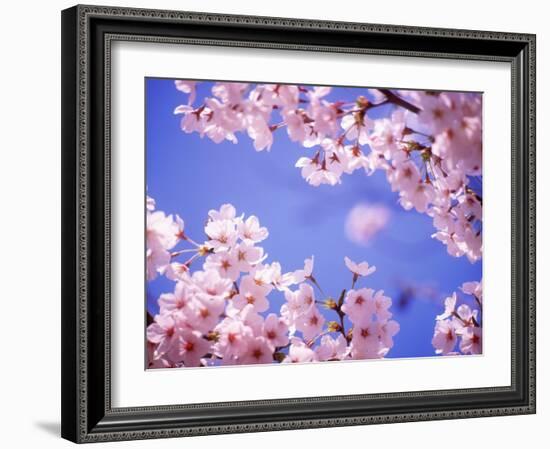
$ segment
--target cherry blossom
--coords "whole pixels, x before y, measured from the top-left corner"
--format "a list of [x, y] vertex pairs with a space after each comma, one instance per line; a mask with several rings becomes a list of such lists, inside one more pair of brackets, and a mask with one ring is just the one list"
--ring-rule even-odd
[[[152, 198], [146, 205], [148, 213], [152, 215], [148, 224], [148, 240], [147, 256], [161, 248], [169, 256], [164, 268], [154, 272], [173, 282], [173, 290], [161, 294], [157, 299], [158, 313], [147, 328], [148, 368], [261, 364], [268, 363], [298, 363], [384, 357], [393, 346], [393, 338], [399, 330], [399, 325], [391, 319], [391, 299], [369, 288], [342, 290], [339, 302], [326, 295], [314, 273], [314, 256], [305, 259], [303, 267], [285, 272], [278, 261], [268, 261], [263, 248], [257, 245], [268, 237], [269, 233], [256, 216], [238, 215], [233, 205], [227, 204], [209, 211], [202, 239], [184, 233], [183, 220], [149, 207], [155, 203]], [[371, 275], [375, 269], [366, 262], [356, 263], [346, 257], [342, 269], [349, 269], [357, 278]], [[275, 294], [285, 299], [278, 314], [270, 306]], [[236, 94], [220, 88], [218, 96], [227, 102]], [[321, 304], [335, 320], [329, 321], [321, 311]], [[464, 321], [468, 320], [467, 311], [462, 309]], [[468, 352], [476, 349], [468, 346]]]
[[369, 323], [372, 321], [372, 316], [375, 311], [374, 296], [374, 289], [364, 288], [359, 290], [350, 290], [347, 294], [345, 298], [342, 310], [354, 324]]
[[[146, 230], [147, 246], [147, 279], [151, 280], [164, 271], [171, 260], [170, 251], [184, 236], [184, 223], [179, 216], [174, 217], [171, 215], [166, 216], [162, 211], [152, 211], [147, 210], [147, 226]], [[148, 202], [148, 205], [152, 203]]]
[[226, 253], [220, 253], [209, 255], [206, 259], [204, 264], [204, 268], [208, 270], [216, 270], [221, 277], [227, 278], [233, 281], [237, 280], [240, 274], [240, 271], [238, 266], [239, 264], [238, 260], [234, 254], [229, 253], [225, 252]]
[[344, 258], [346, 267], [356, 276], [367, 276], [375, 272], [377, 267], [371, 266], [366, 262], [356, 263], [347, 257]]
[[458, 296], [456, 292], [445, 299], [445, 308], [444, 312], [436, 317], [436, 324], [433, 337], [432, 342], [437, 354], [447, 355], [453, 353], [458, 341], [458, 348], [461, 354], [480, 354], [482, 351], [482, 323], [481, 319], [482, 295], [481, 282], [467, 282], [462, 285], [461, 289], [463, 293], [474, 298], [477, 308], [473, 308], [465, 302], [458, 304]]
[[[393, 338], [399, 331], [399, 324], [392, 319], [392, 300], [380, 290], [355, 285], [374, 273], [375, 268], [366, 262], [356, 263], [345, 257], [345, 265], [352, 273], [351, 286], [340, 286], [340, 290], [325, 293], [313, 273], [313, 255], [302, 267], [282, 267], [278, 261], [270, 261], [261, 244], [270, 234], [255, 215], [238, 215], [234, 205], [226, 204], [210, 210], [203, 229], [187, 230], [181, 217], [164, 214], [151, 196], [146, 197], [146, 275], [149, 282], [162, 275], [174, 285], [157, 299], [159, 312], [147, 329], [149, 367], [210, 366], [214, 365], [320, 361], [385, 357], [393, 346]], [[481, 95], [468, 93], [375, 89], [365, 89], [365, 94], [350, 102], [330, 100], [331, 87], [321, 86], [219, 82], [212, 85], [211, 94], [197, 101], [197, 81], [174, 80], [175, 88], [184, 95], [184, 103], [174, 109], [184, 133], [194, 133], [217, 143], [251, 139], [255, 151], [270, 151], [279, 133], [286, 133], [297, 149], [295, 167], [312, 188], [336, 188], [350, 176], [371, 176], [377, 172], [385, 177], [401, 208], [429, 216], [435, 230], [430, 236], [443, 244], [451, 257], [465, 257], [473, 264], [482, 259], [482, 114]], [[438, 355], [482, 353], [482, 282], [467, 282], [446, 298], [444, 311], [437, 316], [432, 343]], [[383, 206], [359, 204], [350, 211], [345, 227], [349, 240], [365, 246], [388, 224], [389, 214]], [[389, 109], [382, 116], [372, 112], [383, 105]], [[270, 305], [283, 300], [278, 315]], [[334, 317], [328, 320], [320, 310], [321, 305]]]
[[223, 320], [217, 328], [218, 339], [213, 348], [216, 356], [227, 361], [237, 359], [245, 354], [248, 348], [248, 342], [253, 334], [252, 330], [240, 321], [236, 320]]
[[443, 320], [452, 316], [456, 309], [456, 305], [457, 299], [456, 293], [453, 293], [451, 296], [446, 298], [445, 301], [445, 309], [444, 313], [437, 316], [435, 320]]
[[453, 322], [448, 320], [443, 320], [441, 321], [437, 321], [432, 342], [433, 345], [436, 350], [436, 354], [446, 355], [454, 351], [457, 341], [457, 335], [455, 330], [455, 326]]
[[270, 345], [268, 341], [265, 337], [261, 336], [257, 336], [250, 339], [248, 343], [248, 347], [246, 352], [242, 358], [239, 361], [240, 364], [264, 364], [273, 362], [273, 350]]
[[389, 209], [382, 205], [359, 204], [351, 209], [346, 219], [346, 233], [349, 239], [353, 242], [364, 246], [368, 245], [379, 232], [384, 229], [389, 221], [390, 215]]
[[355, 358], [377, 358], [382, 356], [381, 349], [381, 342], [382, 332], [380, 322], [364, 322], [366, 323], [354, 326], [351, 348], [351, 355]]
[[304, 337], [304, 339], [308, 341], [312, 339], [321, 332], [325, 321], [325, 319], [316, 306], [312, 304], [305, 313], [301, 314], [296, 320], [296, 326], [297, 330], [301, 331]]
[[279, 346], [282, 347], [287, 345], [289, 341], [288, 336], [288, 326], [283, 318], [279, 317], [275, 314], [271, 313], [266, 318], [263, 324], [263, 334], [269, 343], [275, 348]]
[[211, 345], [207, 340], [203, 338], [199, 331], [185, 330], [180, 332], [175, 343], [172, 347], [168, 355], [170, 359], [177, 363], [180, 362], [189, 367], [195, 367], [200, 366], [202, 357], [209, 351]]
[[313, 275], [314, 261], [314, 256], [304, 260], [304, 269], [294, 271], [293, 274], [294, 283], [298, 284], [303, 282], [308, 279], [311, 279]]
[[261, 227], [258, 218], [252, 215], [244, 221], [240, 221], [237, 226], [237, 230], [240, 238], [246, 243], [253, 244], [258, 243], [264, 240], [268, 237], [268, 233], [267, 228]]
[[205, 227], [205, 233], [209, 238], [206, 244], [216, 252], [227, 251], [235, 244], [238, 237], [235, 224], [232, 220], [223, 219], [225, 220], [210, 220]]
[[[466, 257], [473, 263], [481, 259], [482, 198], [480, 189], [476, 190], [473, 185], [479, 182], [482, 168], [481, 95], [470, 93], [368, 89], [352, 103], [326, 100], [332, 88], [325, 86], [232, 83], [218, 82], [212, 88], [212, 97], [206, 97], [200, 106], [193, 107], [196, 81], [176, 80], [176, 88], [190, 95], [189, 102], [176, 108], [175, 113], [182, 115], [181, 128], [186, 133], [196, 132], [217, 142], [225, 140], [236, 142], [238, 133], [248, 134], [256, 151], [270, 150], [278, 129], [285, 128], [290, 140], [306, 151], [312, 148], [313, 154], [300, 154], [295, 164], [305, 181], [315, 187], [323, 185], [335, 186], [343, 182], [343, 175], [362, 169], [369, 175], [377, 171], [385, 172], [388, 181], [403, 208], [432, 216], [436, 230], [432, 236], [447, 246], [452, 257]], [[385, 223], [381, 214], [376, 220], [353, 220], [358, 224], [348, 227], [350, 238], [359, 243], [369, 240]], [[374, 115], [371, 110], [383, 105], [393, 107], [385, 118]], [[152, 260], [159, 259], [157, 255], [151, 255]]]
[[252, 276], [243, 276], [239, 285], [239, 290], [238, 294], [234, 296], [232, 300], [234, 305], [238, 308], [242, 309], [249, 303], [256, 312], [263, 312], [269, 308], [269, 302], [266, 296], [268, 292], [263, 286], [257, 284]]
[[180, 80], [176, 80], [175, 85], [177, 89], [184, 93], [189, 94], [188, 103], [188, 104], [192, 104], [194, 101], [196, 97], [196, 84], [198, 84], [194, 81]]
[[213, 221], [229, 220], [230, 221], [235, 220], [236, 216], [236, 210], [234, 206], [230, 204], [223, 204], [219, 210], [212, 209], [208, 213], [209, 218]]
[[465, 282], [464, 284], [463, 282], [461, 289], [464, 293], [469, 294], [475, 297], [477, 301], [481, 301], [482, 297], [482, 283], [480, 282]]
[[[351, 284], [325, 293], [313, 272], [313, 256], [300, 267], [282, 267], [278, 261], [270, 261], [261, 244], [270, 234], [255, 215], [238, 215], [234, 205], [226, 204], [210, 210], [203, 229], [186, 229], [180, 217], [163, 213], [150, 195], [146, 200], [146, 275], [148, 283], [162, 275], [174, 285], [157, 298], [158, 313], [146, 330], [149, 368], [340, 360], [387, 357], [400, 326], [392, 318], [392, 300], [382, 292], [356, 283], [368, 281], [376, 268], [365, 262], [357, 263], [346, 257], [344, 266], [352, 273]], [[178, 115], [182, 132], [195, 133], [214, 142], [249, 140], [255, 151], [269, 151], [282, 132], [296, 145], [295, 173], [313, 188], [337, 188], [351, 176], [383, 175], [401, 208], [428, 216], [435, 227], [431, 237], [445, 245], [448, 254], [475, 263], [482, 259], [482, 114], [481, 95], [468, 93], [370, 89], [350, 103], [331, 99], [331, 87], [319, 86], [214, 82], [210, 95], [197, 100], [197, 81], [176, 79], [173, 84], [185, 100], [173, 112]], [[432, 342], [437, 355], [482, 353], [482, 282], [466, 282], [446, 298], [444, 310], [437, 317]], [[344, 228], [351, 242], [367, 246], [389, 222], [389, 211], [382, 206], [360, 203], [350, 211]], [[373, 112], [383, 105], [383, 115]]]
[[154, 350], [155, 357], [162, 355], [170, 351], [177, 341], [178, 337], [176, 321], [172, 315], [156, 315], [155, 320], [147, 329], [147, 337], [148, 341], [155, 344], [155, 352]]
[[340, 360], [344, 359], [347, 355], [348, 351], [347, 341], [340, 333], [335, 339], [329, 335], [324, 335], [321, 339], [320, 343], [315, 349], [316, 358], [323, 361], [334, 360]]
[[465, 354], [480, 354], [482, 349], [481, 346], [482, 335], [481, 332], [481, 328], [477, 327], [469, 327], [464, 329], [460, 333], [461, 338], [460, 347], [460, 351]]
[[233, 247], [231, 254], [236, 267], [239, 272], [248, 272], [252, 270], [254, 266], [261, 262], [264, 258], [264, 253], [263, 248], [254, 246], [243, 241]]
[[316, 360], [316, 355], [314, 351], [305, 343], [299, 339], [293, 338], [289, 348], [288, 354], [282, 362], [289, 363], [300, 363], [311, 362]]

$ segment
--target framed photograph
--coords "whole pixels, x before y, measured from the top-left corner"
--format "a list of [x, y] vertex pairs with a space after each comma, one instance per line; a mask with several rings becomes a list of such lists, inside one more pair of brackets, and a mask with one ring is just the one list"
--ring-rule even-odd
[[76, 6], [62, 12], [62, 260], [62, 436], [77, 443], [535, 413], [535, 35], [91, 6]]

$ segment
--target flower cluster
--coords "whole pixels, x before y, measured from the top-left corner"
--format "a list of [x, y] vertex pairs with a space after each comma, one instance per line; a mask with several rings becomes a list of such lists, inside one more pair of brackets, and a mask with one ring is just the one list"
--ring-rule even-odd
[[[197, 106], [193, 105], [196, 95], [196, 82], [176, 80], [176, 88], [189, 95], [189, 103], [177, 107], [174, 113], [182, 115], [181, 127], [186, 133], [197, 132], [217, 143], [227, 140], [236, 143], [238, 133], [246, 133], [252, 140], [257, 151], [270, 150], [277, 130], [285, 129], [290, 140], [305, 148], [306, 154], [298, 158], [295, 165], [311, 186], [339, 184], [344, 174], [351, 174], [358, 170], [370, 175], [379, 170], [384, 171], [392, 190], [397, 192], [403, 208], [429, 214], [437, 231], [432, 236], [445, 244], [449, 254], [456, 257], [466, 256], [472, 263], [480, 259], [482, 250], [481, 177], [482, 161], [481, 96], [476, 94], [454, 92], [394, 91], [387, 89], [365, 89], [365, 95], [350, 103], [327, 100], [332, 88], [296, 85], [219, 82], [212, 87], [212, 95]], [[383, 118], [371, 118], [373, 109], [388, 105], [394, 107], [391, 116]]]
[[[268, 231], [255, 216], [238, 215], [233, 205], [225, 204], [218, 210], [211, 210], [204, 228], [205, 240], [199, 244], [185, 234], [183, 221], [155, 210], [151, 199], [148, 203], [147, 254], [149, 280], [161, 273], [174, 282], [174, 291], [160, 295], [158, 302], [159, 311], [147, 329], [149, 367], [192, 367], [218, 365], [286, 363], [373, 358], [383, 358], [393, 346], [393, 337], [399, 330], [399, 324], [391, 319], [391, 299], [381, 291], [355, 287], [359, 279], [373, 273], [375, 269], [364, 262], [357, 264], [346, 258], [345, 263], [351, 273], [351, 290], [342, 290], [337, 301], [325, 295], [314, 275], [314, 257], [306, 259], [303, 268], [285, 273], [278, 262], [266, 263], [267, 255], [259, 244], [269, 236]], [[328, 321], [321, 311], [321, 307], [334, 312], [335, 321]], [[273, 308], [278, 293], [283, 303], [278, 314]], [[186, 242], [191, 248], [173, 250], [178, 242]], [[177, 261], [181, 256], [187, 256], [186, 261]]]
[[154, 280], [160, 272], [161, 275], [170, 264], [171, 258], [170, 250], [174, 248], [184, 236], [184, 224], [179, 216], [166, 215], [161, 211], [155, 211], [155, 201], [148, 196], [147, 201], [146, 238], [147, 251], [146, 255], [147, 267], [147, 281]]
[[[445, 300], [445, 311], [436, 317], [436, 323], [432, 343], [435, 349], [436, 354], [448, 355], [465, 354], [480, 354], [482, 351], [482, 323], [481, 319], [482, 301], [482, 286], [481, 282], [467, 282], [462, 285], [461, 289], [464, 294], [469, 295], [473, 297], [479, 309], [473, 309], [465, 303], [460, 304], [457, 308], [457, 294], [455, 292]], [[456, 351], [457, 343], [459, 352]]]

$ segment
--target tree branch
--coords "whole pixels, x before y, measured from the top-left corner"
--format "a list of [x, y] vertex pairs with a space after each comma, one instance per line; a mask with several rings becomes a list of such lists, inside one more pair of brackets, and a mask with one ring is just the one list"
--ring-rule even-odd
[[386, 96], [387, 100], [391, 103], [402, 107], [416, 114], [422, 111], [420, 108], [405, 100], [394, 93], [388, 89], [376, 89], [380, 92]]

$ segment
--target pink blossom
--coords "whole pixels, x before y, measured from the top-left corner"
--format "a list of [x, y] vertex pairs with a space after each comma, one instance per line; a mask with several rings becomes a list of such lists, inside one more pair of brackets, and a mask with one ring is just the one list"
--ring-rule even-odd
[[392, 115], [391, 119], [387, 118], [379, 119], [374, 121], [374, 128], [369, 137], [369, 145], [374, 153], [382, 155], [387, 160], [391, 160], [396, 152], [402, 151], [403, 143], [402, 144], [405, 125], [404, 115], [400, 110]]
[[221, 277], [231, 279], [229, 280], [236, 281], [240, 274], [239, 266], [239, 262], [233, 253], [223, 252], [214, 254], [208, 256], [204, 264], [204, 270], [216, 270]]
[[386, 173], [393, 191], [407, 191], [415, 189], [421, 182], [421, 176], [419, 171], [415, 164], [410, 160], [408, 159], [403, 162], [398, 164]]
[[269, 151], [273, 143], [273, 135], [272, 131], [265, 120], [260, 116], [254, 116], [249, 119], [247, 130], [249, 136], [254, 142], [254, 148], [258, 151], [262, 151], [265, 149]]
[[433, 200], [435, 195], [433, 187], [431, 184], [423, 183], [418, 183], [413, 189], [401, 191], [400, 196], [400, 202], [405, 209], [409, 210], [414, 207], [418, 212], [423, 213], [427, 211], [429, 205]]
[[340, 183], [340, 178], [338, 174], [328, 168], [325, 160], [305, 179], [311, 185], [317, 187], [322, 184], [327, 184], [333, 186]]
[[445, 301], [445, 309], [444, 313], [437, 316], [435, 320], [443, 320], [452, 316], [455, 311], [457, 299], [456, 293], [453, 293], [451, 296], [446, 298]]
[[189, 270], [189, 265], [185, 263], [167, 261], [164, 265], [167, 265], [164, 271], [164, 275], [170, 280], [175, 281], [181, 280], [184, 276], [188, 274]]
[[320, 167], [319, 160], [318, 156], [313, 157], [315, 158], [303, 157], [299, 158], [295, 164], [295, 167], [301, 168], [301, 176], [306, 180]]
[[235, 246], [232, 251], [232, 255], [233, 259], [236, 263], [238, 270], [242, 272], [249, 272], [257, 264], [263, 260], [264, 256], [263, 248], [253, 246], [249, 244], [244, 243], [240, 243]]
[[195, 109], [188, 105], [180, 105], [174, 109], [173, 113], [177, 115], [182, 115], [180, 126], [181, 130], [187, 133], [198, 132], [201, 136], [203, 135], [206, 121], [206, 115], [208, 115], [209, 111], [208, 109], [204, 108]]
[[158, 247], [154, 249], [148, 248], [146, 252], [146, 260], [147, 268], [146, 272], [148, 281], [154, 280], [157, 276], [159, 272], [163, 272], [168, 266], [170, 262], [171, 257], [170, 253], [161, 247]]
[[294, 110], [285, 110], [282, 114], [285, 121], [287, 125], [287, 132], [289, 137], [291, 141], [297, 142], [301, 142], [305, 141], [307, 136], [311, 133], [311, 127], [304, 122], [307, 120], [307, 115], [304, 110], [298, 109]]
[[358, 290], [349, 290], [346, 295], [342, 307], [342, 311], [347, 315], [351, 322], [355, 324], [362, 323], [368, 323], [372, 321], [372, 316], [375, 312], [374, 294], [374, 290], [369, 288], [365, 288]]
[[152, 212], [147, 212], [146, 244], [147, 244], [147, 275], [148, 280], [152, 280], [156, 277], [157, 273], [163, 273], [170, 261], [171, 256], [169, 252], [180, 240], [183, 236], [184, 223], [179, 216], [174, 217], [171, 215], [167, 216], [161, 211], [156, 211]]
[[436, 324], [432, 340], [432, 344], [436, 350], [436, 354], [446, 355], [453, 351], [456, 345], [457, 341], [457, 337], [454, 325], [450, 321], [446, 320], [438, 320]]
[[355, 324], [353, 328], [351, 350], [351, 356], [355, 359], [363, 359], [378, 358], [383, 356], [381, 342], [382, 333], [381, 330], [381, 326], [379, 322], [365, 322], [362, 324]]
[[253, 277], [248, 275], [242, 278], [239, 285], [239, 292], [233, 299], [233, 303], [237, 308], [242, 309], [248, 304], [252, 305], [255, 311], [262, 312], [268, 309], [269, 303], [266, 296], [267, 294], [266, 289], [256, 283]]
[[[183, 116], [181, 126], [185, 132], [197, 132], [217, 142], [225, 140], [237, 142], [236, 133], [248, 132], [257, 151], [271, 148], [275, 129], [285, 127], [291, 139], [304, 148], [322, 145], [314, 155], [300, 157], [295, 164], [301, 171], [302, 177], [312, 186], [341, 184], [343, 176], [362, 168], [370, 175], [376, 170], [384, 170], [392, 190], [399, 192], [401, 205], [407, 210], [415, 209], [434, 218], [434, 225], [440, 233], [435, 236], [447, 245], [449, 254], [466, 257], [473, 263], [481, 258], [481, 203], [468, 185], [471, 177], [480, 175], [482, 163], [482, 107], [480, 95], [468, 93], [394, 90], [395, 94], [418, 106], [419, 111], [412, 112], [396, 104], [391, 116], [371, 120], [367, 112], [368, 106], [378, 106], [361, 97], [351, 104], [341, 101], [330, 102], [323, 99], [331, 88], [273, 84], [259, 84], [254, 86], [246, 97], [249, 86], [244, 83], [218, 82], [212, 89], [213, 97], [205, 99], [203, 105], [195, 109], [188, 105], [180, 105], [174, 112]], [[380, 103], [392, 100], [377, 89], [368, 89], [369, 97]], [[180, 80], [175, 83], [182, 91], [190, 93], [195, 83]], [[353, 238], [358, 241], [376, 227], [357, 228]], [[149, 254], [149, 260], [165, 261], [167, 255]], [[147, 271], [155, 276], [156, 266]], [[159, 267], [160, 273], [166, 268]]]
[[238, 142], [234, 132], [240, 128], [239, 117], [232, 115], [227, 106], [221, 103], [216, 99], [210, 98], [205, 101], [207, 108], [204, 109], [204, 114], [207, 118], [204, 122], [201, 135], [206, 134], [214, 143], [220, 143], [225, 140], [228, 140], [233, 143]]
[[315, 349], [316, 358], [321, 361], [336, 360], [340, 360], [346, 357], [348, 349], [346, 340], [341, 333], [336, 338], [332, 338], [332, 337], [328, 335], [324, 335], [321, 339], [320, 343]]
[[253, 364], [264, 364], [273, 362], [273, 351], [268, 342], [267, 339], [261, 336], [257, 336], [249, 340], [247, 350], [244, 355], [240, 358], [239, 363], [240, 364], [248, 365]]
[[384, 356], [388, 352], [390, 348], [392, 348], [394, 343], [392, 338], [400, 331], [400, 327], [399, 323], [394, 320], [389, 320], [389, 321], [382, 323], [380, 328], [381, 332], [381, 340], [382, 346], [386, 349], [383, 349]]
[[209, 239], [207, 242], [208, 246], [216, 252], [227, 251], [237, 242], [237, 234], [235, 226], [232, 220], [222, 219], [224, 220], [217, 220], [209, 221], [205, 227], [205, 232]]
[[224, 361], [234, 359], [243, 356], [248, 349], [248, 341], [252, 338], [253, 334], [252, 329], [244, 324], [242, 321], [230, 319], [225, 319], [215, 328], [219, 335], [218, 340], [214, 346], [214, 350], [217, 356], [223, 358]]
[[253, 215], [251, 215], [244, 221], [239, 222], [237, 225], [237, 229], [239, 237], [247, 244], [254, 244], [260, 242], [264, 240], [268, 237], [269, 233], [266, 227], [260, 227], [260, 223], [257, 217]]
[[460, 209], [464, 216], [470, 217], [474, 217], [481, 220], [482, 216], [482, 207], [478, 199], [474, 195], [470, 193], [471, 194], [464, 194], [458, 197], [458, 201], [459, 205], [457, 207]]
[[156, 205], [156, 201], [151, 197], [147, 195], [146, 200], [146, 207], [147, 211], [151, 212], [155, 210]]
[[351, 153], [345, 149], [345, 147], [339, 142], [332, 139], [325, 139], [321, 142], [321, 146], [324, 151], [324, 158], [325, 168], [334, 175], [337, 183], [341, 183], [341, 177], [344, 172], [347, 172], [350, 164], [350, 157]]
[[252, 277], [255, 284], [261, 288], [262, 288], [266, 295], [273, 289], [273, 283], [277, 278], [281, 268], [279, 263], [274, 262], [271, 264], [267, 264], [259, 263], [254, 266], [250, 273]]
[[346, 256], [344, 259], [346, 267], [355, 275], [360, 276], [367, 276], [375, 272], [377, 267], [371, 266], [366, 262], [356, 263], [354, 262]]
[[233, 105], [239, 104], [242, 100], [243, 94], [246, 92], [248, 85], [247, 83], [226, 82], [217, 82], [212, 88], [212, 93], [222, 101], [222, 103]]
[[344, 130], [347, 139], [351, 141], [357, 141], [361, 145], [369, 144], [369, 131], [373, 124], [366, 114], [353, 113], [344, 116], [341, 121], [341, 126]]
[[283, 319], [279, 318], [276, 314], [270, 313], [266, 318], [263, 324], [263, 330], [262, 334], [273, 348], [286, 346], [289, 342], [288, 335], [288, 327]]
[[177, 282], [173, 293], [165, 293], [160, 295], [158, 302], [161, 314], [165, 315], [176, 312], [182, 312], [187, 309], [192, 299], [192, 295], [184, 282]]
[[223, 204], [219, 210], [212, 209], [208, 213], [209, 218], [214, 221], [233, 220], [236, 218], [236, 210], [234, 206], [230, 204]]
[[189, 324], [194, 328], [204, 333], [211, 331], [215, 327], [219, 320], [220, 316], [224, 310], [225, 302], [224, 298], [217, 296], [211, 296], [200, 293], [196, 293], [189, 304], [189, 308], [185, 310], [185, 316]]
[[309, 113], [313, 121], [313, 131], [318, 134], [319, 137], [324, 136], [332, 137], [338, 132], [337, 115], [337, 108], [332, 104], [324, 101], [320, 102], [313, 96], [312, 100], [310, 104]]
[[245, 325], [251, 329], [254, 335], [259, 335], [262, 333], [263, 323], [264, 321], [261, 315], [258, 314], [252, 304], [247, 304], [243, 309], [238, 312], [237, 318], [241, 320]]
[[184, 282], [187, 282], [193, 289], [197, 289], [204, 294], [212, 296], [218, 296], [224, 298], [228, 296], [232, 287], [232, 283], [231, 280], [221, 276], [218, 271], [205, 269], [204, 271], [195, 271], [190, 279], [187, 275], [183, 277]]
[[473, 310], [466, 304], [462, 304], [456, 308], [456, 318], [455, 328], [460, 329], [466, 327], [473, 326], [475, 321], [477, 320], [477, 310]]
[[460, 331], [461, 340], [460, 345], [460, 351], [465, 354], [480, 354], [482, 351], [482, 332], [480, 327], [468, 327]]
[[294, 85], [272, 84], [264, 84], [266, 85], [261, 85], [256, 88], [263, 102], [268, 105], [281, 107], [284, 109], [290, 109], [298, 107], [299, 95], [299, 87]]
[[177, 331], [177, 325], [175, 319], [170, 315], [155, 315], [154, 322], [147, 327], [147, 340], [152, 343], [156, 344], [155, 357], [163, 355], [170, 351], [176, 343], [178, 338]]
[[344, 157], [347, 163], [344, 169], [344, 173], [351, 174], [356, 170], [361, 168], [367, 171], [371, 169], [371, 163], [369, 159], [365, 154], [359, 145], [345, 145], [344, 148], [345, 155]]
[[305, 340], [311, 340], [321, 332], [325, 319], [316, 306], [313, 305], [304, 313], [299, 316], [296, 320], [296, 330], [301, 331]]
[[384, 322], [390, 319], [392, 315], [389, 309], [392, 304], [392, 299], [384, 295], [384, 290], [380, 290], [375, 293], [373, 300], [374, 302], [374, 308], [376, 316], [378, 321]]
[[346, 219], [345, 229], [348, 237], [352, 242], [365, 246], [370, 243], [379, 232], [386, 227], [390, 217], [390, 213], [389, 209], [381, 205], [358, 204], [350, 211]]
[[481, 303], [482, 297], [482, 283], [480, 282], [465, 282], [464, 284], [463, 282], [461, 289], [464, 293], [469, 294], [475, 296]]
[[312, 362], [316, 360], [316, 355], [314, 351], [301, 340], [296, 338], [293, 338], [288, 352], [288, 356], [284, 359], [284, 363], [301, 363]]
[[201, 365], [201, 358], [205, 356], [209, 351], [212, 344], [202, 337], [200, 332], [188, 330], [186, 330], [178, 334], [177, 339], [175, 343], [168, 354], [170, 358], [176, 362], [182, 362], [185, 367], [197, 367]]
[[295, 325], [297, 318], [305, 314], [308, 310], [314, 306], [315, 302], [315, 296], [313, 288], [309, 284], [303, 283], [299, 285], [299, 289], [295, 291], [286, 290], [285, 293], [286, 304], [284, 304], [281, 310], [281, 314], [287, 319], [290, 325]]
[[314, 262], [314, 256], [310, 256], [312, 257], [304, 260], [304, 268], [293, 272], [294, 283], [298, 284], [303, 282], [306, 280], [311, 278], [313, 274]]
[[188, 103], [188, 104], [192, 104], [194, 102], [196, 95], [196, 86], [197, 82], [193, 81], [185, 80], [175, 80], [175, 84], [176, 88], [182, 92], [189, 94]]

